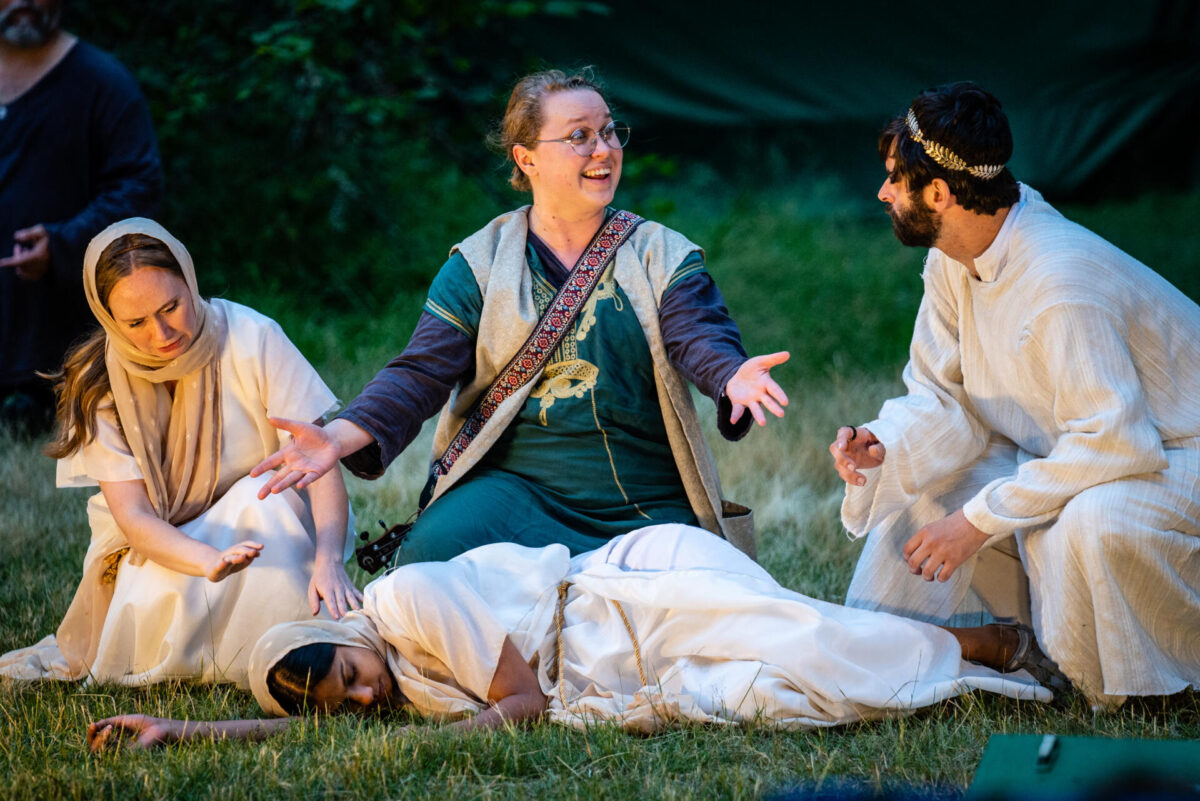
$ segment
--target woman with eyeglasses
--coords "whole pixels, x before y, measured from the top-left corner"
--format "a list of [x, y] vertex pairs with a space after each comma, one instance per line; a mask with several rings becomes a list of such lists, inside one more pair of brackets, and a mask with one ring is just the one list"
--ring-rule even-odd
[[[716, 470], [686, 384], [689, 380], [716, 403], [719, 429], [728, 440], [743, 437], [752, 420], [764, 426], [767, 413], [782, 417], [788, 399], [769, 371], [789, 357], [785, 352], [747, 358], [738, 330], [705, 266], [702, 249], [675, 231], [612, 208], [630, 128], [613, 117], [600, 86], [587, 71], [572, 75], [553, 70], [528, 75], [516, 84], [494, 141], [512, 164], [511, 185], [532, 194], [533, 204], [502, 215], [454, 247], [429, 290], [423, 313], [405, 351], [384, 368], [338, 418], [323, 428], [295, 421], [276, 421], [295, 439], [255, 468], [254, 475], [278, 468], [259, 494], [307, 486], [341, 460], [359, 477], [376, 478], [415, 437], [423, 421], [441, 408], [426, 498], [431, 498], [399, 550], [398, 563], [444, 560], [486, 543], [509, 541], [533, 547], [562, 542], [575, 554], [602, 546], [613, 536], [654, 523], [676, 522], [702, 526], [754, 554], [748, 510], [722, 502]], [[597, 264], [586, 300], [574, 294], [576, 277]], [[568, 325], [556, 325], [555, 310], [570, 307], [578, 297], [578, 316]], [[562, 339], [540, 351], [548, 328]]]

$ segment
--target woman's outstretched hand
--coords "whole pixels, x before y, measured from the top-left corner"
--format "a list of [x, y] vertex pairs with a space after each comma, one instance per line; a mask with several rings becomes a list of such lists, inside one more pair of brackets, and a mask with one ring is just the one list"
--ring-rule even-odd
[[221, 581], [229, 576], [246, 568], [257, 558], [262, 554], [263, 543], [247, 540], [236, 544], [218, 553], [212, 562], [206, 566], [205, 575], [210, 581], [215, 582]]
[[135, 748], [150, 748], [198, 738], [248, 740], [260, 740], [287, 727], [292, 718], [278, 718], [257, 720], [203, 721], [187, 721], [152, 717], [140, 714], [129, 714], [111, 717], [89, 724], [87, 731], [88, 747], [93, 752], [98, 752], [127, 740]]
[[322, 599], [330, 614], [336, 621], [349, 611], [361, 608], [363, 596], [347, 575], [343, 565], [323, 562], [318, 558], [308, 590], [308, 599], [314, 616], [319, 613]]
[[136, 748], [150, 748], [174, 742], [182, 737], [184, 725], [182, 721], [152, 717], [140, 714], [130, 714], [108, 718], [88, 724], [87, 737], [89, 749], [93, 752], [98, 752], [110, 746], [110, 740], [115, 738], [111, 745], [115, 746], [121, 740], [132, 737], [131, 745]]
[[859, 470], [877, 467], [883, 463], [885, 456], [885, 448], [870, 430], [864, 427], [843, 426], [839, 429], [835, 440], [829, 447], [838, 474], [848, 485], [861, 486], [866, 483], [866, 478]]
[[748, 409], [756, 423], [760, 426], [767, 424], [763, 408], [780, 418], [784, 417], [784, 408], [789, 403], [786, 394], [770, 375], [770, 369], [787, 361], [790, 357], [789, 352], [777, 352], [750, 358], [744, 362], [727, 384], [725, 390], [726, 397], [733, 403], [730, 422], [735, 423], [740, 419], [744, 411]]
[[258, 493], [259, 500], [264, 499], [269, 493], [277, 493], [293, 486], [297, 489], [302, 489], [318, 479], [336, 465], [340, 456], [337, 444], [326, 429], [311, 423], [273, 417], [268, 418], [272, 425], [292, 435], [292, 441], [258, 464], [250, 471], [250, 475], [255, 477], [277, 468], [275, 475], [263, 484]]

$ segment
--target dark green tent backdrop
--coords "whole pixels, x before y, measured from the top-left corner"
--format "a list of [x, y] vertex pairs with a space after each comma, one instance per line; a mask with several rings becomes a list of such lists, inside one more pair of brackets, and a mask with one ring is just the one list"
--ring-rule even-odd
[[718, 143], [732, 136], [781, 141], [796, 167], [809, 163], [857, 177], [877, 173], [873, 139], [882, 123], [923, 87], [970, 78], [994, 92], [1003, 102], [1013, 124], [1017, 148], [1011, 165], [1020, 179], [1060, 195], [1112, 194], [1151, 185], [1188, 186], [1200, 181], [1200, 3], [1190, 0], [951, 3], [864, 0], [844, 3], [607, 0], [608, 14], [532, 18], [520, 33], [520, 44], [552, 64], [596, 64], [640, 141], [659, 151], [695, 151], [686, 141], [698, 137]]
[[107, 3], [100, 0], [69, 0], [67, 27], [117, 55], [136, 74], [150, 103], [162, 151], [168, 190], [162, 219], [209, 265], [210, 287], [277, 284], [279, 263], [292, 266], [288, 285], [349, 305], [361, 302], [357, 290], [383, 269], [391, 282], [418, 287], [465, 225], [523, 200], [506, 189], [504, 167], [481, 141], [489, 124], [501, 115], [512, 78], [537, 65], [596, 65], [611, 89], [616, 111], [634, 126], [624, 187], [635, 190], [639, 171], [703, 161], [739, 189], [835, 176], [846, 183], [821, 195], [869, 204], [881, 176], [874, 145], [878, 129], [923, 87], [972, 78], [998, 94], [1012, 118], [1016, 139], [1013, 172], [1055, 201], [1107, 199], [1150, 189], [1196, 187], [1200, 177], [1200, 0], [1016, 0], [991, 4], [865, 0], [837, 3], [686, 0], [232, 0]]

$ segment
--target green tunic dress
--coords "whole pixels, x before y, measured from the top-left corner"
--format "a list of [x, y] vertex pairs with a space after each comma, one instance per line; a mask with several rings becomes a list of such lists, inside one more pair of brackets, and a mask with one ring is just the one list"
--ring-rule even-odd
[[[399, 563], [444, 559], [486, 543], [509, 541], [534, 548], [560, 541], [575, 554], [598, 547], [612, 537], [649, 524], [665, 522], [697, 523], [669, 446], [656, 391], [653, 364], [646, 337], [623, 290], [613, 279], [611, 264], [574, 324], [551, 357], [516, 419], [470, 473], [422, 512], [399, 553]], [[425, 310], [475, 340], [484, 300], [466, 259], [456, 252], [441, 269], [429, 292]], [[526, 245], [535, 305], [543, 313], [556, 292], [534, 247]], [[701, 253], [689, 255], [673, 274], [667, 292], [680, 281], [705, 270]]]

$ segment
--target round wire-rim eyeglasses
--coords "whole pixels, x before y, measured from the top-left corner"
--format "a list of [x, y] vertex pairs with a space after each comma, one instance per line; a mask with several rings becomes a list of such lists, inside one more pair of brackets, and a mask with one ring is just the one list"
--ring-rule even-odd
[[623, 149], [629, 140], [630, 128], [626, 123], [614, 120], [598, 132], [588, 127], [582, 127], [575, 130], [567, 137], [553, 139], [533, 140], [538, 143], [549, 142], [559, 142], [568, 144], [578, 156], [590, 156], [596, 149], [598, 140], [602, 139], [610, 149]]

